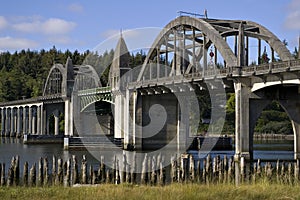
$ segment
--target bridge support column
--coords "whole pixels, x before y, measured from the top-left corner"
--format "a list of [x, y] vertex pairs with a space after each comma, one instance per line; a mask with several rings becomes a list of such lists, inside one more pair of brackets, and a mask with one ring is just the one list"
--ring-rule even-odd
[[10, 125], [11, 122], [10, 117], [11, 119], [10, 114], [11, 108], [6, 108], [6, 124], [5, 128], [6, 126], [5, 136], [7, 136], [7, 138], [10, 134], [10, 130], [11, 126]]
[[65, 121], [65, 131], [64, 129], [65, 133], [65, 136], [72, 136], [73, 134], [73, 106], [71, 101], [69, 100], [71, 99], [66, 99], [65, 102], [65, 113], [64, 117]]
[[36, 134], [36, 120], [37, 110], [33, 108], [32, 113], [32, 123], [31, 121], [32, 125], [32, 129], [31, 133], [34, 134]]
[[28, 134], [32, 134], [32, 108], [33, 107], [29, 106], [28, 113]]
[[134, 109], [133, 109], [135, 112], [133, 123], [134, 125], [133, 130], [134, 130], [133, 134], [135, 149], [141, 150], [142, 148], [142, 117], [143, 113], [142, 106], [142, 96], [137, 93], [136, 94], [134, 97], [135, 98], [134, 103]]
[[123, 134], [124, 126], [124, 119], [123, 121], [124, 113], [124, 103], [123, 96], [120, 94], [119, 94], [115, 96], [115, 103], [114, 112], [115, 122], [114, 124], [115, 138], [120, 139], [124, 137]]
[[127, 90], [126, 93], [126, 100], [124, 108], [124, 133], [124, 148], [129, 150], [133, 150], [138, 144], [138, 148], [142, 148], [141, 147], [137, 142], [138, 138], [136, 138], [136, 129], [135, 131], [136, 123], [136, 107], [137, 91], [131, 91]]
[[39, 104], [37, 107], [37, 112], [36, 110], [37, 115], [36, 113], [37, 117], [37, 124], [36, 122], [37, 126], [37, 130], [36, 128], [37, 132], [36, 133], [40, 135], [41, 133], [41, 107]]
[[20, 106], [17, 110], [17, 131], [16, 136], [19, 137], [21, 136], [22, 122], [22, 115], [21, 117], [22, 113], [22, 110], [21, 112], [22, 108]]
[[15, 135], [15, 115], [14, 108], [11, 108], [11, 126], [10, 137], [14, 137]]
[[5, 108], [1, 108], [1, 136], [4, 136], [5, 134]]
[[137, 138], [136, 131], [136, 116], [137, 100], [138, 92], [136, 91], [134, 91], [132, 95], [131, 108], [132, 118], [133, 119], [129, 122], [131, 126], [132, 136], [132, 141], [134, 148], [141, 148], [141, 142], [139, 142], [139, 138]]
[[[187, 139], [189, 135], [190, 127], [190, 123], [189, 119], [190, 115], [190, 109], [189, 105], [188, 98], [184, 97], [184, 93], [179, 95], [181, 96], [178, 98], [177, 111], [177, 118], [176, 116], [177, 122], [177, 150], [179, 154], [184, 153], [186, 152], [188, 148]], [[180, 107], [180, 105], [184, 105], [186, 107]]]
[[26, 135], [28, 132], [28, 123], [27, 110], [25, 105], [23, 108], [23, 135]]
[[59, 112], [60, 111], [56, 110], [53, 112], [54, 118], [54, 135], [59, 135]]
[[131, 118], [129, 108], [130, 110], [130, 91], [128, 90], [126, 90], [126, 96], [124, 104], [124, 119], [123, 117], [124, 123], [124, 149], [130, 149], [132, 144], [132, 131], [130, 129]]
[[40, 106], [40, 133], [38, 134], [45, 135], [46, 134], [44, 128], [44, 123], [45, 125], [44, 121], [45, 117], [44, 119], [44, 108], [43, 104], [41, 105]]
[[[239, 184], [240, 180], [240, 170], [239, 172], [241, 158], [245, 159], [246, 162], [250, 160], [252, 152], [250, 152], [250, 147], [249, 118], [249, 106], [250, 88], [246, 85], [240, 82], [236, 82], [234, 83], [235, 93], [235, 110], [235, 124], [235, 157], [234, 155], [235, 161], [235, 170], [236, 168], [235, 178], [236, 184]], [[246, 170], [246, 174], [248, 174], [249, 169], [250, 171], [250, 166], [248, 165]]]

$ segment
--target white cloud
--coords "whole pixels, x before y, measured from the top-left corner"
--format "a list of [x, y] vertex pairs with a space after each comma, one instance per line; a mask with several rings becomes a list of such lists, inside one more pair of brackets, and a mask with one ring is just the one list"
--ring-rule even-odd
[[83, 11], [83, 6], [78, 3], [73, 3], [68, 6], [68, 10], [75, 13], [82, 13]]
[[38, 44], [34, 41], [22, 38], [13, 38], [8, 36], [6, 37], [0, 37], [0, 49], [11, 50], [21, 49], [34, 48], [38, 46]]
[[7, 26], [7, 22], [5, 18], [2, 16], [0, 16], [0, 29], [2, 29], [6, 27]]
[[69, 44], [73, 41], [68, 37], [66, 36], [58, 36], [60, 37], [56, 36], [58, 37], [52, 37], [48, 38], [49, 42], [53, 43], [64, 44]]
[[69, 32], [76, 27], [76, 23], [67, 21], [61, 19], [55, 18], [51, 18], [42, 24], [44, 25], [42, 26], [44, 33], [49, 34], [64, 34]]
[[287, 29], [294, 30], [300, 30], [300, 0], [292, 0], [288, 6], [287, 7], [287, 16], [285, 20], [284, 25]]
[[41, 33], [49, 35], [61, 35], [66, 34], [73, 30], [75, 28], [76, 24], [76, 23], [56, 18], [50, 18], [49, 20], [43, 21], [37, 20], [29, 22], [25, 22], [12, 25], [13, 28], [18, 31], [30, 33]]

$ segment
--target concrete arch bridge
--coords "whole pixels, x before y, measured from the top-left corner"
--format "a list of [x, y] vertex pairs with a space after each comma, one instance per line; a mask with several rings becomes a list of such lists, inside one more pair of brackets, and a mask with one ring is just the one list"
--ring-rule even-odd
[[[142, 67], [131, 69], [130, 62], [130, 56], [124, 38], [121, 36], [116, 47], [113, 61], [110, 69], [109, 86], [101, 87], [98, 75], [91, 66], [73, 66], [69, 58], [66, 65], [55, 64], [50, 71], [44, 91], [44, 96], [33, 99], [1, 103], [1, 135], [38, 134], [47, 134], [47, 123], [48, 113], [54, 113], [55, 121], [55, 134], [58, 133], [56, 110], [64, 114], [64, 137], [75, 136], [79, 132], [89, 133], [88, 128], [100, 120], [87, 112], [85, 118], [80, 115], [96, 104], [105, 107], [112, 105], [112, 112], [103, 122], [106, 126], [107, 134], [111, 134], [115, 140], [121, 141], [124, 149], [146, 150], [150, 148], [159, 149], [164, 147], [171, 143], [176, 150], [186, 150], [189, 144], [188, 137], [196, 133], [191, 126], [192, 120], [189, 113], [193, 108], [189, 101], [188, 96], [200, 90], [207, 90], [211, 93], [220, 89], [226, 92], [234, 92], [236, 96], [235, 134], [236, 140], [235, 150], [237, 159], [242, 156], [250, 160], [253, 156], [253, 134], [255, 123], [264, 107], [272, 100], [277, 100], [287, 112], [293, 125], [295, 158], [299, 158], [300, 148], [300, 123], [299, 88], [300, 60], [295, 59], [286, 47], [273, 33], [263, 26], [254, 22], [242, 20], [230, 20], [201, 18], [186, 16], [180, 16], [168, 23], [156, 37]], [[251, 49], [251, 43], [256, 43], [257, 49]], [[162, 124], [155, 119], [160, 117], [164, 119]], [[88, 121], [86, 127], [79, 122]], [[152, 130], [156, 130], [156, 134], [150, 135]]]

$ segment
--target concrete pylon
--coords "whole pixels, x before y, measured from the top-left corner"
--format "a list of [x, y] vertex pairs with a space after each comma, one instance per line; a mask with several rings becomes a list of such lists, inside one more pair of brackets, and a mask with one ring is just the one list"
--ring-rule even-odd
[[125, 106], [125, 102], [126, 102], [125, 98], [126, 92], [122, 91], [124, 82], [120, 81], [123, 75], [130, 69], [129, 65], [130, 57], [127, 46], [124, 39], [122, 35], [121, 36], [119, 40], [115, 49], [113, 60], [110, 72], [110, 84], [112, 88], [112, 94], [113, 92], [115, 102], [114, 107], [114, 121], [115, 119], [114, 128], [114, 137], [118, 139], [120, 139], [124, 138], [124, 137], [125, 123], [129, 123], [128, 118], [123, 116], [130, 112], [124, 108], [129, 109], [128, 106]]

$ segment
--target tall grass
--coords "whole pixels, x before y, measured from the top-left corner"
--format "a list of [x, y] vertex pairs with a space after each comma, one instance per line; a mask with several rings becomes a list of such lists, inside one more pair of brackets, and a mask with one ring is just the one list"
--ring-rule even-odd
[[205, 185], [195, 184], [173, 184], [165, 186], [155, 186], [131, 185], [127, 184], [115, 185], [106, 184], [97, 186], [79, 187], [63, 188], [65, 187], [45, 187], [47, 188], [36, 187], [32, 188], [28, 187], [0, 187], [0, 199], [20, 199], [24, 200], [29, 199], [66, 199], [70, 200], [77, 199], [115, 199], [119, 200], [126, 199], [135, 199], [139, 200], [146, 199], [170, 199], [174, 200], [181, 199], [203, 199], [207, 200], [212, 199], [230, 200], [239, 199], [295, 199], [300, 199], [300, 186], [295, 186], [280, 184], [271, 184], [267, 182], [261, 182], [253, 185], [244, 184], [238, 187], [232, 184]]

